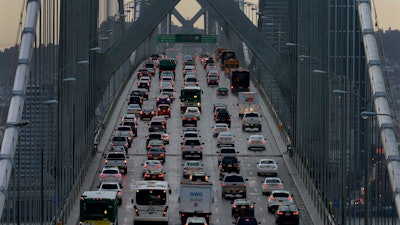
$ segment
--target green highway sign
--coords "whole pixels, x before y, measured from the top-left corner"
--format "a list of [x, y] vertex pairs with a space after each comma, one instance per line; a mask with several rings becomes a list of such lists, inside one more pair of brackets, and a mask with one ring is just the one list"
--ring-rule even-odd
[[216, 43], [217, 41], [217, 35], [213, 35], [195, 34], [161, 34], [159, 35], [158, 36], [158, 43], [178, 43], [182, 42], [197, 43]]
[[204, 43], [216, 43], [217, 41], [217, 35], [205, 35], [203, 34], [201, 38], [201, 42]]
[[158, 42], [161, 43], [172, 43], [170, 42], [174, 43], [175, 41], [175, 34], [161, 34], [159, 35], [158, 36]]

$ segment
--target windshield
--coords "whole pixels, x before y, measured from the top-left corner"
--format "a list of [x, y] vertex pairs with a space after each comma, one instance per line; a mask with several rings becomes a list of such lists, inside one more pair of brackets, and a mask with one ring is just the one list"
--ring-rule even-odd
[[166, 202], [167, 194], [165, 190], [137, 190], [136, 195], [136, 203], [139, 205], [162, 205], [166, 204]]

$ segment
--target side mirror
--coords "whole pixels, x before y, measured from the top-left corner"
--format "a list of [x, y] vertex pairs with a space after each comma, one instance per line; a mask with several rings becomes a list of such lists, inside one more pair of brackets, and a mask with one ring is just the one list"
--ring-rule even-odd
[[128, 155], [126, 158], [130, 158]]
[[133, 204], [134, 203], [134, 199], [131, 199], [131, 203]]

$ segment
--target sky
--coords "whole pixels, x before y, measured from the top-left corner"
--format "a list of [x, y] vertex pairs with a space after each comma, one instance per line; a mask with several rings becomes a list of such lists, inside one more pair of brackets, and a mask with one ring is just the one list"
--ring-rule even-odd
[[[20, 40], [20, 34], [18, 34], [19, 23], [21, 12], [21, 10], [26, 8], [24, 4], [27, 0], [0, 0], [0, 31], [1, 29], [0, 38], [0, 51], [2, 51], [6, 48], [14, 46], [16, 42]], [[371, 0], [372, 3], [375, 3], [379, 27], [384, 30], [391, 29], [400, 29], [400, 0]], [[184, 18], [190, 18], [198, 11], [199, 7], [195, 0], [183, 0], [176, 6], [177, 10], [181, 13]], [[257, 2], [257, 0], [246, 0], [252, 2]]]

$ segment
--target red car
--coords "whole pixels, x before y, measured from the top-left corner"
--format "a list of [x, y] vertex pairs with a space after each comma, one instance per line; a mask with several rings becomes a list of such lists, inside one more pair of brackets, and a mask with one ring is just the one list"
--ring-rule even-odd
[[171, 115], [171, 110], [170, 105], [166, 104], [160, 104], [158, 107], [158, 116], [161, 116], [162, 115], [170, 117]]

